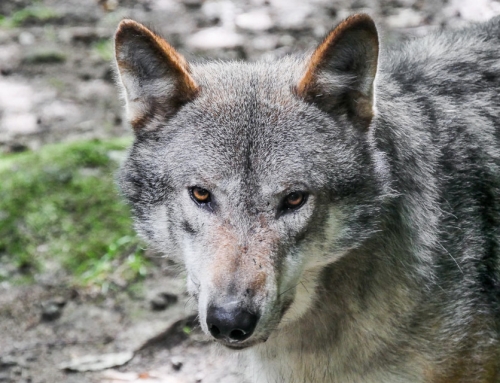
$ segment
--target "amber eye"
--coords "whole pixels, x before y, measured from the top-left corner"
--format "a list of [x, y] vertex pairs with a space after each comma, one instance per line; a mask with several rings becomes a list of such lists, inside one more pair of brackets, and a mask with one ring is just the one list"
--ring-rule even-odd
[[211, 195], [209, 191], [205, 189], [198, 187], [193, 187], [191, 190], [191, 194], [194, 200], [199, 203], [207, 203], [211, 201]]
[[303, 205], [306, 199], [306, 194], [302, 192], [298, 191], [289, 194], [285, 197], [284, 202], [284, 206], [288, 209], [296, 209]]

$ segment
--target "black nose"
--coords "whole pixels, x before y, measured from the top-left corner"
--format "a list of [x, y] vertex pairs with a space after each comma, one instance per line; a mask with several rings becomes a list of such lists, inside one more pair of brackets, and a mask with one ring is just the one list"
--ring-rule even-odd
[[255, 329], [259, 317], [258, 316], [247, 311], [239, 308], [230, 309], [228, 310], [222, 307], [210, 306], [207, 315], [207, 324], [210, 332], [215, 339], [222, 339], [234, 342], [240, 342], [245, 340], [250, 337]]

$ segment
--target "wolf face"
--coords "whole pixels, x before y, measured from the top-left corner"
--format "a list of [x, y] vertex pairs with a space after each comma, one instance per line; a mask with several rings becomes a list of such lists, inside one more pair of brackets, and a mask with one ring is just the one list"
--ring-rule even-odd
[[116, 60], [127, 106], [127, 114], [137, 137], [121, 173], [121, 188], [133, 207], [138, 232], [157, 249], [186, 267], [189, 292], [197, 298], [200, 322], [203, 330], [230, 348], [244, 348], [266, 340], [276, 328], [293, 325], [313, 302], [321, 267], [336, 261], [349, 250], [360, 245], [377, 230], [379, 212], [387, 191], [384, 159], [374, 148], [368, 127], [374, 114], [374, 80], [377, 67], [378, 43], [375, 26], [368, 16], [360, 15], [346, 20], [333, 31], [310, 57], [285, 59], [270, 63], [214, 63], [190, 65], [162, 38], [134, 21], [122, 20], [116, 35]]

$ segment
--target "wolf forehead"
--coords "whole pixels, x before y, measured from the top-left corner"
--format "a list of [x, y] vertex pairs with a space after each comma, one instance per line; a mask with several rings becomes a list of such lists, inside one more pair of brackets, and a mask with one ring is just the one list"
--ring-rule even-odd
[[287, 57], [271, 62], [257, 62], [253, 63], [241, 62], [211, 62], [190, 64], [191, 74], [201, 89], [200, 97], [204, 97], [203, 93], [214, 101], [224, 102], [230, 99], [244, 100], [248, 97], [266, 98], [271, 102], [282, 103], [290, 101], [290, 93], [294, 93], [294, 88], [299, 81], [305, 69], [305, 59], [300, 56]]
[[[195, 98], [181, 107], [174, 116], [163, 116], [160, 105], [156, 108], [157, 114], [146, 130], [153, 131], [159, 143], [154, 143], [145, 136], [149, 144], [156, 146], [155, 156], [163, 157], [170, 173], [198, 174], [212, 180], [222, 179], [238, 175], [247, 178], [261, 174], [273, 174], [272, 179], [290, 183], [313, 178], [325, 178], [324, 173], [314, 169], [332, 159], [328, 153], [338, 154], [340, 127], [331, 126], [334, 122], [318, 110], [294, 95], [294, 90], [304, 66], [300, 58], [288, 58], [271, 63], [211, 63], [191, 65], [191, 74], [199, 86], [199, 90]], [[344, 158], [349, 158], [350, 148], [344, 148]]]
[[[191, 65], [191, 73], [198, 86], [198, 93], [189, 103], [179, 110], [178, 114], [183, 116], [186, 120], [191, 117], [195, 125], [205, 125], [207, 135], [214, 135], [219, 139], [235, 138], [250, 133], [250, 138], [257, 143], [262, 142], [267, 139], [291, 132], [298, 133], [305, 130], [305, 120], [315, 119], [319, 125], [326, 124], [316, 110], [294, 95], [295, 87], [300, 77], [300, 72], [303, 66], [300, 60], [283, 59], [274, 63], [210, 63], [198, 65]], [[171, 123], [178, 125], [179, 121], [174, 118]]]

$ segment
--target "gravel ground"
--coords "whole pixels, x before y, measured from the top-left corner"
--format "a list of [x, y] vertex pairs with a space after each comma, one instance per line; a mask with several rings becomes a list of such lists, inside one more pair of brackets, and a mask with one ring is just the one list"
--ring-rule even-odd
[[[380, 26], [383, 44], [426, 34], [435, 29], [488, 19], [500, 13], [500, 2], [488, 0], [310, 0], [240, 0], [236, 1], [170, 0], [42, 0], [27, 17], [21, 10], [32, 4], [30, 0], [2, 0], [0, 4], [0, 13], [7, 16], [0, 29], [0, 152], [34, 150], [48, 143], [82, 139], [129, 135], [130, 131], [123, 120], [121, 104], [114, 84], [111, 38], [120, 18], [132, 18], [153, 27], [190, 60], [210, 58], [247, 60], [252, 61], [312, 49], [330, 28], [349, 14], [363, 12], [371, 14]], [[36, 285], [19, 287], [0, 283], [0, 382], [121, 382], [125, 381], [186, 383], [195, 382], [241, 382], [231, 356], [214, 349], [196, 328], [181, 277], [177, 277], [159, 260], [157, 269], [153, 271], [138, 294], [112, 293], [105, 298], [90, 291], [75, 291], [67, 287], [64, 273], [48, 272], [38, 277]], [[101, 372], [69, 372], [60, 367], [78, 357], [132, 351], [135, 357], [124, 366]], [[169, 295], [177, 297], [177, 302], [169, 305]], [[17, 25], [5, 23], [18, 18]]]

